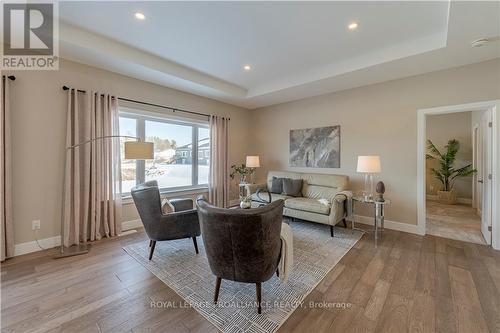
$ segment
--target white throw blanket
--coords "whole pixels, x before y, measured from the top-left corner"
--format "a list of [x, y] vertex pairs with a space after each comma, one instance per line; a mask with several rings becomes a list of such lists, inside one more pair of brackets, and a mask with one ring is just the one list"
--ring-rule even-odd
[[287, 224], [283, 222], [281, 230], [281, 238], [282, 242], [281, 247], [281, 256], [278, 268], [279, 270], [279, 277], [282, 282], [287, 282], [293, 266], [293, 233], [291, 227]]

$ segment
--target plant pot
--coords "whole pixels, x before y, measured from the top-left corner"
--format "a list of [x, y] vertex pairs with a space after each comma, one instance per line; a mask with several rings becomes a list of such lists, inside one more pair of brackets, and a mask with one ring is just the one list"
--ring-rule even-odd
[[456, 204], [457, 202], [457, 195], [454, 189], [450, 191], [438, 191], [437, 193], [439, 202], [445, 204]]

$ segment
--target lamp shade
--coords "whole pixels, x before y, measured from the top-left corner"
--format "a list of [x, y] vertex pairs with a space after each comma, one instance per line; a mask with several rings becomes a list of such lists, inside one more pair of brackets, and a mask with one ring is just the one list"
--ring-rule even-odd
[[139, 160], [154, 159], [154, 144], [151, 142], [142, 142], [128, 141], [124, 143], [125, 151], [125, 159], [132, 159]]
[[374, 156], [358, 156], [357, 168], [357, 172], [362, 173], [381, 173], [381, 169], [380, 156]]
[[247, 156], [246, 159], [246, 167], [253, 168], [261, 167], [260, 166], [260, 161], [259, 156]]

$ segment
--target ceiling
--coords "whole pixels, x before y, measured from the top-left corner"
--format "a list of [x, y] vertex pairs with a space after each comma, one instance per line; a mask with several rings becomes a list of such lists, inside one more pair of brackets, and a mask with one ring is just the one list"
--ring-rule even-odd
[[[80, 2], [60, 2], [60, 52], [62, 57], [100, 67], [144, 80], [205, 96], [248, 108], [255, 108], [321, 94], [500, 57], [500, 46], [498, 42], [475, 48], [469, 47], [473, 39], [500, 35], [500, 2], [451, 2], [445, 1], [423, 2], [304, 2], [93, 2]], [[147, 19], [140, 21], [133, 16], [136, 11], [143, 12]], [[348, 25], [353, 22], [360, 24], [357, 29], [350, 31]], [[244, 71], [243, 65], [251, 65], [251, 71]]]

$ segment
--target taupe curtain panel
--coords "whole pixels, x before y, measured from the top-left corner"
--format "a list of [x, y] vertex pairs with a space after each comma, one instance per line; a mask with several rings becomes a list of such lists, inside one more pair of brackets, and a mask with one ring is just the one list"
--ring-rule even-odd
[[229, 202], [229, 176], [228, 139], [229, 119], [217, 116], [210, 116], [210, 146], [211, 150], [209, 176], [209, 199], [212, 204], [221, 207], [227, 207]]
[[0, 255], [2, 261], [14, 255], [14, 237], [12, 213], [12, 180], [11, 157], [10, 109], [9, 100], [9, 88], [10, 82], [8, 78], [2, 75], [1, 86], [1, 93], [0, 140], [0, 153], [1, 157], [0, 168], [0, 212], [1, 244]]
[[97, 139], [104, 136], [119, 135], [119, 123], [117, 99], [110, 95], [97, 92], [78, 93], [75, 89], [68, 89], [66, 148], [89, 140], [98, 139], [73, 149], [66, 149], [64, 210], [64, 245], [68, 246], [82, 242], [98, 240], [104, 237], [110, 237], [118, 235], [121, 231], [121, 182], [120, 159], [120, 143], [118, 138]]

